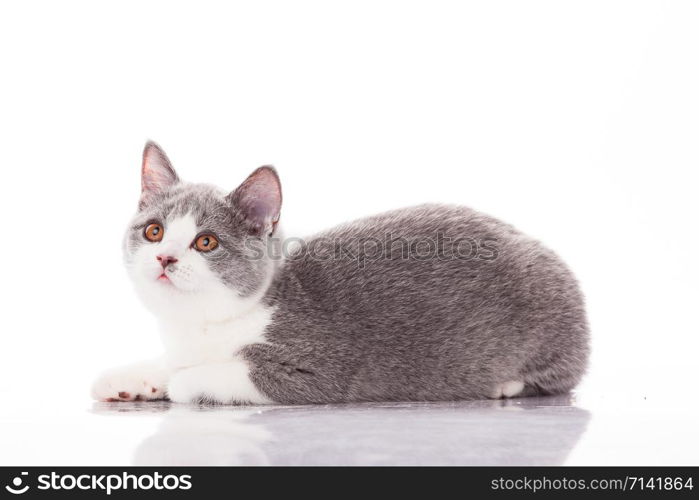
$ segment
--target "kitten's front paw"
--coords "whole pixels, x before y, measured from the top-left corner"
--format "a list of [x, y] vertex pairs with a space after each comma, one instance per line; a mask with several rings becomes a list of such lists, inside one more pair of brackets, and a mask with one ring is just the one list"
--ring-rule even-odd
[[179, 403], [196, 403], [215, 402], [207, 394], [207, 382], [203, 377], [199, 375], [198, 370], [194, 370], [190, 368], [175, 373], [170, 381], [168, 389], [168, 397], [171, 401]]
[[149, 362], [108, 371], [98, 378], [92, 388], [92, 398], [101, 401], [132, 401], [164, 399], [166, 394], [168, 377], [166, 370]]
[[175, 372], [169, 382], [168, 396], [171, 401], [181, 403], [245, 404], [267, 404], [272, 402], [256, 388], [250, 379], [248, 366], [240, 360], [231, 360], [231, 362], [191, 367]]

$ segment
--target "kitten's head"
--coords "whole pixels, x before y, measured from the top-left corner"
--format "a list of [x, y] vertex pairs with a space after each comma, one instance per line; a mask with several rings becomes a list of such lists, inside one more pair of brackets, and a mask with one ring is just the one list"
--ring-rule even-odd
[[155, 143], [149, 142], [144, 149], [142, 168], [142, 190], [138, 211], [130, 223], [125, 240], [125, 260], [129, 274], [146, 305], [158, 315], [178, 321], [184, 319], [219, 321], [234, 315], [258, 300], [268, 285], [274, 270], [274, 260], [267, 254], [267, 240], [276, 232], [281, 204], [281, 187], [275, 169], [267, 166], [256, 169], [235, 191], [226, 192], [209, 185], [184, 183], [180, 180], [164, 152]]

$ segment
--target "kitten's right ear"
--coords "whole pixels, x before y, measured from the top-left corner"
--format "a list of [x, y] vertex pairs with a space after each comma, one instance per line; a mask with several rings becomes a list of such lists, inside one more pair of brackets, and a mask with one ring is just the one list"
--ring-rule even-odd
[[163, 192], [173, 185], [179, 182], [179, 179], [164, 151], [154, 141], [148, 141], [145, 146], [143, 153], [141, 182], [142, 186], [141, 200], [139, 206], [142, 207], [147, 203], [150, 198]]

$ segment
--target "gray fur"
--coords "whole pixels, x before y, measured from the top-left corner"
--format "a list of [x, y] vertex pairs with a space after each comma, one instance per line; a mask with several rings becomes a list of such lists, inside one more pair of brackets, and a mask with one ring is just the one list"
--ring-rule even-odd
[[[525, 395], [565, 393], [576, 385], [585, 371], [588, 354], [588, 331], [582, 295], [573, 275], [554, 253], [509, 225], [465, 207], [426, 205], [394, 211], [339, 226], [309, 240], [281, 265], [269, 266], [268, 257], [255, 260], [253, 250], [266, 242], [270, 235], [251, 231], [247, 214], [235, 204], [235, 192], [227, 196], [211, 186], [177, 183], [143, 202], [127, 239], [127, 248], [143, 244], [142, 229], [151, 218], [163, 220], [174, 214], [194, 213], [199, 227], [216, 233], [222, 245], [205, 256], [224, 283], [246, 296], [261, 291], [271, 272], [275, 274], [261, 301], [275, 312], [266, 332], [267, 344], [248, 345], [241, 353], [251, 366], [251, 378], [260, 391], [278, 403], [293, 404], [365, 401], [422, 401], [488, 398], [497, 384], [519, 380], [525, 382]], [[492, 251], [484, 258], [405, 258], [400, 254], [366, 260], [362, 265], [352, 258], [316, 258], [335, 254], [330, 241], [344, 242], [351, 253], [360, 253], [359, 242], [373, 237], [383, 241], [387, 235], [412, 242], [421, 238], [466, 238], [489, 244]], [[315, 257], [306, 252], [312, 245]]]
[[249, 346], [244, 355], [253, 363], [252, 377], [257, 386], [273, 400], [286, 404], [362, 401], [420, 401], [488, 398], [497, 384], [513, 380], [525, 381], [527, 395], [566, 393], [578, 383], [585, 369], [588, 352], [588, 336], [583, 299], [573, 275], [554, 253], [506, 224], [464, 207], [426, 205], [386, 213], [345, 225], [320, 236], [349, 240], [371, 236], [382, 238], [389, 232], [409, 238], [434, 237], [441, 231], [452, 237], [464, 236], [498, 241], [498, 257], [492, 260], [431, 259], [427, 260], [377, 259], [360, 269], [355, 261], [345, 259], [322, 261], [307, 258], [291, 259], [279, 270], [265, 300], [277, 309], [266, 335], [271, 344]]

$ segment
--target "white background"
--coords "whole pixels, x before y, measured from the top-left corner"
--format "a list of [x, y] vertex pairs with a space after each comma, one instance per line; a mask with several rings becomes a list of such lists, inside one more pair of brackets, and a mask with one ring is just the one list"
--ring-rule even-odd
[[[696, 2], [568, 2], [361, 1], [341, 2], [4, 2], [0, 8], [0, 188], [2, 309], [0, 347], [0, 412], [22, 422], [27, 409], [67, 415], [89, 409], [88, 387], [102, 368], [143, 358], [159, 352], [154, 320], [139, 305], [121, 265], [121, 237], [139, 196], [140, 153], [148, 137], [162, 144], [182, 178], [234, 188], [255, 166], [272, 163], [279, 169], [284, 189], [283, 223], [288, 235], [304, 235], [359, 216], [427, 201], [466, 204], [512, 223], [556, 249], [578, 275], [587, 298], [593, 337], [593, 361], [578, 398], [603, 412], [605, 402], [631, 409], [647, 400], [677, 401], [696, 409], [698, 333], [697, 188], [699, 157], [699, 10]], [[593, 427], [588, 431], [601, 442], [610, 431]]]

